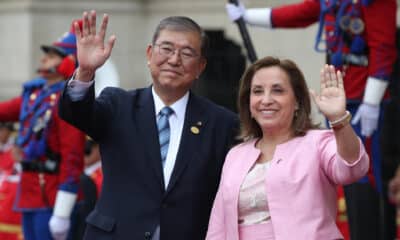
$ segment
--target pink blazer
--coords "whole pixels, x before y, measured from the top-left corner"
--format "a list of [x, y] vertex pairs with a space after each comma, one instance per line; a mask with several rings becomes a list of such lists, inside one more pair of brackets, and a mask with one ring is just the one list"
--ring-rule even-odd
[[[360, 154], [358, 160], [352, 164], [348, 164], [337, 154], [334, 133], [330, 130], [311, 130], [304, 136], [295, 138], [277, 146], [270, 167], [267, 172], [265, 189], [267, 193], [268, 204], [276, 240], [291, 240], [295, 239], [306, 240], [330, 240], [343, 238], [335, 224], [336, 210], [336, 185], [352, 183], [365, 175], [369, 167], [369, 159], [360, 140]], [[215, 199], [210, 219], [206, 240], [239, 240], [238, 231], [238, 199], [240, 187], [247, 173], [256, 161], [260, 154], [260, 150], [255, 147], [256, 139], [253, 139], [232, 148], [228, 154], [223, 169], [219, 189]]]

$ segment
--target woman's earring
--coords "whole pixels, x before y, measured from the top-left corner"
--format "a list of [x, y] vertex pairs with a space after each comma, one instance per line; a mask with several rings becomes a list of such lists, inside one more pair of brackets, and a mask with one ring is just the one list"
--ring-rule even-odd
[[294, 117], [297, 117], [298, 115], [298, 113], [299, 107], [297, 103], [296, 104], [295, 106]]

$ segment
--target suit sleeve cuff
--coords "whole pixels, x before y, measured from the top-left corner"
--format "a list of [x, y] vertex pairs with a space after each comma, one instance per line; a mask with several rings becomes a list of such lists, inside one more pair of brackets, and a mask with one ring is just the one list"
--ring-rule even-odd
[[363, 100], [363, 102], [372, 105], [379, 105], [384, 95], [388, 85], [388, 81], [387, 81], [373, 77], [369, 76], [371, 77], [368, 77], [364, 95]]
[[94, 84], [94, 80], [87, 82], [80, 81], [75, 79], [71, 79], [67, 84], [67, 94], [68, 94], [72, 101], [78, 101], [83, 99], [87, 92], [90, 87]]

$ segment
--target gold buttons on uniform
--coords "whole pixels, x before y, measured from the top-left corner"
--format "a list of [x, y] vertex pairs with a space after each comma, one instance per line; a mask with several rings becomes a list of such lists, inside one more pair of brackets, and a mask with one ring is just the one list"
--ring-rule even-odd
[[37, 95], [34, 93], [33, 92], [30, 96], [30, 100], [33, 101], [37, 98]]

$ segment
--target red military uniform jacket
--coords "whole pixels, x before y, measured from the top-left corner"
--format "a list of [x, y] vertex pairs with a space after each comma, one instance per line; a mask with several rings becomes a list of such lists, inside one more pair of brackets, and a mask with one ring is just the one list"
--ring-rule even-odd
[[[62, 89], [46, 97], [38, 104], [37, 100], [44, 88], [43, 87], [33, 88], [28, 91], [24, 91], [24, 97], [19, 97], [0, 103], [0, 121], [18, 121], [21, 117], [24, 98], [26, 100], [24, 107], [32, 107], [36, 103], [38, 110], [42, 104], [49, 104], [50, 108], [46, 111], [46, 115], [50, 118], [45, 127], [46, 135], [45, 135], [47, 147], [53, 153], [59, 154], [60, 158], [59, 169], [57, 173], [40, 173], [36, 171], [22, 171], [20, 184], [16, 199], [16, 206], [18, 210], [26, 211], [43, 208], [50, 208], [54, 206], [56, 194], [59, 189], [76, 193], [80, 175], [83, 171], [83, 163], [85, 136], [82, 132], [59, 118], [58, 111], [58, 100], [61, 93]], [[20, 123], [20, 128], [29, 129], [29, 124], [32, 124], [32, 119], [35, 115], [35, 111], [28, 114], [27, 120]], [[44, 162], [48, 157], [44, 155], [36, 159], [40, 162]]]
[[84, 171], [87, 176], [89, 176], [96, 186], [97, 197], [99, 197], [101, 190], [103, 178], [103, 174], [100, 161], [97, 162], [85, 168], [85, 171]]
[[337, 186], [337, 210], [336, 223], [345, 240], [350, 240], [349, 224], [348, 221], [346, 209], [346, 205], [344, 191], [343, 186]]
[[13, 240], [22, 239], [22, 234], [21, 213], [14, 211], [13, 207], [18, 185], [19, 179], [20, 179], [18, 174], [14, 175], [10, 174], [6, 174], [2, 175], [0, 173], [0, 235], [0, 239], [5, 240]]
[[9, 141], [5, 144], [1, 144], [0, 142], [0, 174], [5, 174], [3, 173], [10, 174], [13, 172], [15, 162], [12, 157], [12, 152], [13, 140], [14, 142], [13, 138], [10, 137]]
[[15, 197], [19, 180], [19, 173], [14, 172], [14, 161], [12, 155], [12, 140], [11, 138], [8, 144], [0, 145], [0, 239], [5, 240], [17, 240], [22, 239], [21, 214], [13, 210], [13, 204]]
[[[396, 57], [396, 48], [395, 44], [396, 32], [396, 13], [397, 9], [395, 0], [374, 0], [368, 5], [361, 4], [361, 0], [357, 0], [355, 6], [349, 5], [345, 11], [351, 11], [352, 6], [359, 13], [366, 29], [360, 34], [365, 41], [367, 47], [368, 66], [361, 66], [349, 65], [344, 67], [345, 76], [344, 79], [344, 85], [347, 99], [352, 100], [361, 100], [366, 86], [366, 81], [369, 76], [384, 80], [389, 80]], [[320, 20], [321, 6], [319, 0], [306, 0], [299, 3], [273, 8], [271, 15], [272, 26], [279, 28], [298, 28], [308, 26]], [[335, 32], [333, 24], [337, 19], [335, 14], [327, 13], [324, 18], [325, 26], [326, 40], [335, 41], [338, 36]], [[343, 1], [339, 0], [335, 11], [338, 11]], [[350, 50], [345, 46], [342, 51], [347, 54]], [[331, 4], [332, 0], [327, 0], [326, 4]], [[326, 49], [329, 51], [336, 49]]]

